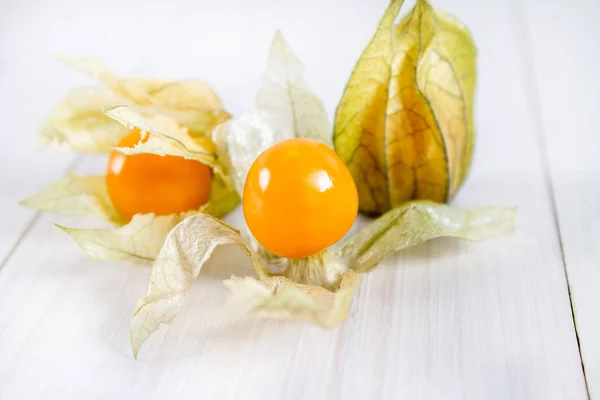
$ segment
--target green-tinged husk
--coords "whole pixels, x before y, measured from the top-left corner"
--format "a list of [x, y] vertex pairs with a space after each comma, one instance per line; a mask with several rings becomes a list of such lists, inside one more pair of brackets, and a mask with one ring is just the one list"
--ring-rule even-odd
[[186, 127], [181, 126], [167, 116], [161, 115], [150, 117], [144, 116], [128, 105], [103, 106], [106, 115], [129, 129], [137, 128], [144, 132], [138, 144], [131, 148], [118, 148], [114, 150], [127, 154], [154, 154], [160, 156], [175, 156], [198, 161], [210, 166], [214, 173], [209, 201], [198, 209], [179, 214], [156, 216], [152, 214], [137, 215], [128, 223], [116, 211], [109, 197], [104, 176], [79, 176], [74, 174], [53, 183], [37, 194], [21, 202], [25, 206], [44, 211], [106, 220], [120, 226], [113, 230], [95, 229], [75, 229], [59, 226], [72, 237], [90, 257], [102, 260], [122, 260], [142, 262], [152, 261], [157, 255], [169, 231], [176, 225], [188, 216], [200, 212], [207, 213], [216, 217], [222, 217], [239, 204], [239, 196], [231, 185], [209, 143], [190, 138]]
[[[197, 278], [202, 268], [213, 254], [214, 248], [223, 245], [233, 245], [243, 250], [247, 262], [252, 265], [259, 278], [235, 277], [224, 282], [232, 292], [226, 308], [234, 314], [308, 321], [324, 327], [335, 327], [347, 317], [360, 277], [359, 273], [371, 270], [386, 256], [400, 249], [440, 236], [453, 236], [468, 239], [482, 239], [507, 235], [514, 229], [515, 209], [483, 208], [465, 211], [432, 202], [418, 201], [404, 204], [379, 218], [357, 234], [326, 250], [304, 259], [288, 259], [276, 256], [263, 247], [247, 232], [242, 232], [245, 239], [232, 229], [224, 226], [209, 216], [200, 214], [189, 217], [171, 231], [153, 267], [153, 272], [146, 297], [140, 301], [133, 317], [131, 328], [132, 345], [135, 356], [144, 342], [161, 324], [169, 324], [179, 311], [191, 282]], [[281, 140], [293, 137], [307, 137], [323, 128], [321, 109], [316, 102], [308, 102], [315, 107], [302, 110], [303, 124], [292, 124], [289, 118], [278, 118], [278, 112], [299, 106], [290, 95], [284, 79], [275, 86], [267, 78], [257, 98], [264, 98], [269, 92], [271, 102], [257, 101], [256, 109], [237, 117], [218, 127], [213, 133], [219, 159], [223, 161], [235, 187], [241, 191], [251, 164], [261, 151]], [[288, 49], [283, 51], [271, 49], [266, 75], [273, 76], [272, 65], [283, 65], [291, 53], [278, 33], [272, 45]], [[219, 265], [226, 265], [230, 260], [223, 258], [215, 261]], [[304, 93], [310, 98], [315, 95]], [[290, 115], [300, 115], [297, 111]]]
[[[375, 34], [357, 64], [337, 110], [332, 143], [330, 125], [325, 108], [303, 78], [303, 67], [278, 31], [273, 39], [263, 80], [253, 109], [230, 120], [214, 92], [203, 82], [176, 82], [120, 78], [100, 63], [86, 58], [62, 58], [67, 63], [98, 79], [106, 87], [71, 91], [57, 107], [40, 133], [40, 142], [84, 152], [169, 155], [198, 161], [210, 166], [214, 172], [210, 201], [198, 210], [165, 216], [137, 215], [127, 224], [116, 212], [107, 193], [104, 176], [70, 176], [57, 181], [21, 204], [40, 210], [102, 219], [117, 225], [113, 230], [60, 228], [69, 234], [91, 258], [153, 263], [147, 293], [137, 304], [131, 322], [131, 345], [136, 358], [143, 343], [163, 324], [170, 324], [180, 311], [191, 286], [209, 260], [223, 268], [230, 262], [248, 263], [259, 277], [234, 277], [223, 282], [231, 292], [226, 308], [232, 314], [306, 321], [331, 329], [346, 320], [362, 274], [373, 269], [387, 256], [399, 250], [440, 236], [474, 240], [505, 236], [514, 230], [516, 209], [488, 207], [463, 210], [425, 200], [407, 201], [418, 197], [447, 202], [461, 185], [469, 166], [473, 140], [472, 105], [475, 77], [474, 46], [465, 26], [432, 8], [426, 0], [417, 0], [417, 4], [400, 23], [394, 25], [403, 0], [392, 0]], [[262, 151], [282, 140], [297, 137], [316, 139], [334, 147], [351, 171], [359, 191], [361, 210], [373, 215], [383, 214], [356, 234], [319, 253], [301, 260], [278, 257], [259, 244], [245, 228], [241, 233], [218, 219], [238, 205], [249, 168]], [[114, 148], [131, 128], [141, 129], [140, 141], [133, 147]], [[224, 246], [229, 251], [215, 251]]]
[[334, 127], [334, 142], [336, 151], [347, 165], [355, 180], [359, 194], [360, 210], [370, 215], [379, 215], [412, 199], [426, 199], [444, 203], [452, 198], [465, 178], [470, 164], [474, 135], [473, 108], [476, 71], [476, 49], [468, 31], [463, 24], [451, 17], [434, 9], [426, 0], [417, 0], [415, 7], [396, 26], [395, 21], [403, 1], [393, 0], [384, 14], [376, 32], [357, 63], [337, 109]]
[[181, 126], [185, 126], [192, 137], [206, 137], [214, 127], [230, 118], [214, 91], [203, 81], [174, 81], [128, 78], [119, 77], [99, 61], [84, 57], [70, 56], [59, 56], [59, 60], [70, 66], [87, 74], [101, 82], [105, 86], [77, 88], [71, 90], [55, 108], [45, 122], [38, 136], [39, 145], [45, 147], [55, 147], [72, 151], [90, 153], [106, 153], [116, 146], [129, 130], [103, 113], [102, 106], [117, 104], [128, 104], [147, 117], [159, 115], [167, 116]]

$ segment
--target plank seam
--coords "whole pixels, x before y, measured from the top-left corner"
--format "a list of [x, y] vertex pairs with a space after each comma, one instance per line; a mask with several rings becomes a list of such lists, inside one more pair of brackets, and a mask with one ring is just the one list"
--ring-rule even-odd
[[[15, 242], [11, 247], [4, 258], [0, 265], [0, 273], [3, 268], [8, 262], [11, 258], [27, 235], [35, 225], [39, 219], [42, 213], [41, 211], [35, 211], [35, 212], [28, 222]], [[68, 165], [65, 169], [61, 176], [65, 176], [72, 172], [78, 165], [83, 158], [83, 154], [77, 154], [74, 158]]]
[[[29, 232], [35, 225], [42, 213], [40, 211], [36, 211], [31, 218], [15, 242], [6, 254], [0, 265], [0, 271], [2, 271], [3, 267], [7, 264]], [[84, 159], [85, 154], [78, 153], [65, 169], [61, 176], [65, 176], [74, 171], [82, 160]], [[145, 62], [144, 57], [148, 58], [153, 56], [156, 52], [150, 52], [143, 56], [142, 56], [132, 69], [134, 71], [138, 70]], [[180, 17], [183, 13], [183, 8], [184, 2], [180, 0], [175, 8], [175, 14]], [[149, 48], [156, 50], [156, 48], [163, 47], [167, 39], [163, 39], [163, 40], [158, 47], [155, 43]], [[178, 18], [173, 18], [173, 22], [169, 25], [175, 25]], [[2, 72], [4, 67], [2, 63], [0, 63], [0, 72]]]
[[536, 133], [536, 138], [540, 148], [539, 157], [543, 172], [545, 189], [550, 199], [551, 210], [554, 224], [556, 230], [567, 288], [572, 319], [586, 391], [589, 400], [591, 397], [583, 357], [576, 316], [574, 308], [568, 272], [564, 246], [559, 218], [555, 192], [552, 177], [546, 137], [546, 130], [541, 111], [540, 92], [535, 77], [536, 67], [532, 48], [531, 37], [526, 10], [522, 3], [518, 5], [519, 1], [512, 0], [510, 4], [512, 13], [516, 21], [517, 29], [522, 38], [517, 45], [524, 60], [520, 65], [525, 79], [524, 86], [530, 95], [525, 97]]

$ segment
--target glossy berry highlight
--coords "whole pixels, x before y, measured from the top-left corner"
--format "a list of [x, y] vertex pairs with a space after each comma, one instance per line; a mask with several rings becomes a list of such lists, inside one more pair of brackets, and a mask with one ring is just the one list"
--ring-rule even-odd
[[315, 254], [337, 242], [351, 227], [356, 217], [358, 208], [358, 197], [356, 187], [349, 171], [337, 154], [330, 148], [321, 142], [303, 138], [294, 138], [277, 143], [260, 154], [251, 166], [245, 184], [243, 195], [243, 210], [248, 227], [256, 239], [267, 249], [277, 255], [290, 258], [302, 258]]
[[[211, 168], [195, 160], [188, 160], [181, 157], [156, 155], [150, 154], [126, 155], [113, 151], [110, 154], [106, 171], [106, 185], [109, 196], [118, 213], [127, 220], [131, 220], [134, 215], [152, 213], [156, 215], [165, 215], [190, 211], [198, 208], [209, 200], [211, 186], [212, 174]], [[139, 142], [141, 134], [139, 130], [135, 129], [122, 139], [117, 147], [133, 147]]]

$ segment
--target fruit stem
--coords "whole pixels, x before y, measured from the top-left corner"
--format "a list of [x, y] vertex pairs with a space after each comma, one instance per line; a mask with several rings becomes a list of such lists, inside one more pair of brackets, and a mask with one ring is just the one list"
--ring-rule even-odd
[[298, 283], [315, 286], [319, 286], [328, 289], [335, 289], [339, 284], [341, 276], [348, 268], [336, 258], [331, 257], [326, 251], [323, 251], [305, 258], [295, 259], [288, 259], [287, 266], [282, 275]]

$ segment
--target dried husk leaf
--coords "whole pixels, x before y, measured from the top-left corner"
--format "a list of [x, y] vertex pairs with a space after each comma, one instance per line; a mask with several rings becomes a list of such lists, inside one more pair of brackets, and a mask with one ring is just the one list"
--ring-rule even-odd
[[138, 107], [146, 115], [154, 115], [158, 114], [165, 115], [176, 121], [179, 125], [187, 127], [189, 131], [189, 135], [195, 138], [204, 137], [216, 126], [228, 120], [232, 117], [224, 110], [220, 100], [214, 91], [205, 83], [201, 81], [140, 81], [132, 80], [143, 87], [151, 97], [154, 106], [145, 105]]
[[153, 104], [175, 109], [221, 110], [223, 106], [219, 98], [216, 94], [205, 82], [199, 81], [176, 81], [160, 80], [138, 79], [126, 79], [131, 82], [142, 88], [149, 96], [152, 103]]
[[[514, 209], [486, 208], [464, 211], [425, 201], [417, 201], [400, 206], [377, 220], [365, 229], [341, 244], [309, 258], [298, 260], [275, 257], [250, 237], [247, 244], [235, 230], [205, 214], [198, 214], [188, 217], [170, 232], [154, 264], [147, 295], [139, 302], [132, 319], [131, 330], [132, 347], [135, 357], [146, 339], [162, 324], [169, 324], [179, 312], [191, 284], [219, 246], [231, 245], [239, 249], [258, 274], [259, 279], [234, 277], [224, 283], [233, 291], [226, 308], [233, 313], [308, 321], [326, 327], [335, 326], [347, 318], [353, 295], [360, 280], [359, 272], [368, 271], [389, 254], [400, 249], [438, 236], [455, 236], [467, 239], [480, 239], [508, 234], [514, 228]], [[307, 133], [298, 134], [298, 127], [312, 119], [303, 117], [302, 122], [294, 121], [298, 105], [290, 94], [289, 76], [300, 77], [287, 71], [282, 76], [275, 65], [288, 62], [296, 69], [296, 60], [290, 60], [289, 50], [277, 34], [270, 55], [269, 68], [262, 91], [257, 97], [257, 109], [220, 125], [212, 134], [219, 157], [231, 175], [234, 186], [241, 194], [248, 169], [260, 152], [280, 140], [311, 134]], [[284, 270], [274, 273], [267, 267], [275, 263]], [[393, 2], [397, 7], [389, 23], [390, 28], [402, 2]], [[311, 106], [307, 114], [320, 115], [319, 107]], [[321, 132], [322, 128], [315, 130], [302, 128], [302, 132]], [[323, 126], [322, 119], [317, 117], [315, 127]]]
[[185, 296], [189, 290], [190, 286], [213, 253], [216, 248], [226, 245], [236, 245], [249, 252], [247, 248], [235, 230], [216, 219], [205, 214], [197, 214], [186, 219], [174, 228], [169, 234], [154, 263], [146, 296], [139, 301], [134, 311], [130, 326], [132, 348], [135, 357], [146, 339], [162, 324], [169, 324], [180, 311]]
[[403, 1], [393, 0], [381, 20], [377, 31], [356, 65], [337, 110], [334, 129], [334, 143], [337, 152], [348, 166], [355, 180], [359, 193], [360, 210], [369, 214], [381, 214], [411, 199], [428, 199], [444, 203], [452, 198], [465, 178], [470, 163], [474, 133], [473, 120], [473, 107], [475, 80], [475, 46], [465, 26], [452, 18], [433, 9], [426, 0], [418, 0], [414, 8], [397, 27], [393, 26]]
[[161, 156], [170, 155], [198, 161], [208, 165], [215, 169], [219, 170], [220, 166], [217, 162], [217, 157], [209, 145], [195, 140], [190, 137], [186, 128], [181, 126], [167, 116], [159, 115], [150, 118], [142, 115], [128, 105], [103, 106], [103, 111], [110, 117], [131, 129], [136, 128], [150, 134], [149, 138], [143, 143], [144, 136], [140, 136], [140, 142], [133, 147], [116, 147], [116, 151], [129, 155], [140, 154], [153, 154]]
[[145, 263], [154, 260], [170, 230], [188, 216], [198, 213], [207, 213], [218, 218], [223, 217], [238, 205], [240, 200], [236, 192], [219, 176], [213, 176], [210, 200], [197, 210], [193, 210], [185, 213], [162, 216], [156, 216], [152, 214], [137, 215], [128, 223], [117, 212], [113, 206], [108, 195], [104, 176], [82, 176], [72, 174], [51, 184], [35, 195], [19, 203], [38, 210], [60, 214], [93, 218], [111, 222], [122, 226], [115, 229], [77, 229], [58, 226], [71, 236], [90, 257], [100, 260], [125, 260]]
[[144, 263], [152, 262], [157, 256], [169, 232], [179, 223], [187, 217], [199, 213], [207, 213], [217, 218], [223, 217], [239, 204], [239, 196], [222, 179], [214, 178], [212, 184], [210, 201], [198, 209], [179, 214], [173, 214], [162, 216], [156, 216], [152, 214], [139, 214], [134, 216], [130, 222], [118, 228], [110, 230], [100, 229], [77, 229], [56, 225], [71, 236], [78, 244], [91, 258], [99, 260], [117, 260]]
[[[128, 105], [103, 107], [107, 115], [129, 129], [138, 128], [149, 135], [148, 141], [141, 142], [132, 148], [116, 148], [117, 151], [130, 155], [148, 153], [163, 156], [177, 156], [202, 162], [211, 166], [215, 174], [213, 178], [210, 200], [199, 209], [184, 213], [162, 216], [148, 215], [137, 215], [127, 224], [114, 230], [92, 229], [75, 229], [58, 226], [73, 238], [90, 257], [101, 260], [123, 260], [141, 262], [147, 262], [155, 259], [169, 231], [187, 216], [200, 212], [208, 213], [219, 218], [225, 215], [239, 204], [239, 197], [223, 175], [221, 167], [217, 162], [212, 144], [190, 138], [186, 128], [180, 126], [168, 117], [159, 115], [151, 118], [139, 114]], [[113, 207], [107, 192], [104, 176], [84, 177], [73, 175], [51, 185], [38, 194], [22, 202], [23, 205], [42, 210], [72, 215], [93, 217], [110, 221], [120, 225], [126, 222], [118, 214]]]
[[356, 234], [345, 241], [336, 250], [337, 254], [347, 262], [349, 268], [360, 273], [370, 271], [382, 260], [389, 255], [401, 249], [419, 244], [434, 238], [447, 236], [470, 240], [481, 240], [491, 238], [508, 236], [514, 231], [516, 223], [516, 208], [482, 207], [466, 210], [459, 209], [445, 205], [423, 200], [409, 202], [386, 213]]
[[72, 90], [60, 101], [44, 124], [38, 136], [38, 145], [42, 147], [51, 147], [80, 152], [105, 153], [118, 144], [121, 139], [127, 134], [128, 129], [122, 125], [117, 123], [103, 113], [101, 107], [106, 104], [117, 104], [127, 101], [104, 87], [81, 87]]
[[263, 75], [263, 85], [256, 98], [256, 109], [269, 111], [278, 119], [277, 124], [278, 128], [292, 131], [290, 136], [311, 138], [325, 143], [331, 147], [331, 127], [326, 110], [322, 102], [312, 91], [303, 76], [304, 66], [292, 51], [279, 31], [277, 31], [272, 42], [268, 58], [267, 67]]
[[260, 153], [277, 142], [294, 137], [278, 129], [276, 121], [271, 114], [263, 111], [251, 111], [234, 118], [216, 127], [212, 134], [212, 139], [216, 147], [219, 161], [224, 165], [232, 181], [233, 186], [238, 193], [242, 194], [247, 174], [253, 162]]
[[[170, 232], [154, 264], [147, 295], [137, 304], [131, 323], [131, 340], [133, 352], [136, 357], [140, 348], [146, 339], [162, 324], [169, 324], [179, 312], [190, 286], [212, 255], [216, 248], [226, 245], [232, 245], [239, 248], [260, 275], [265, 271], [264, 261], [242, 239], [237, 231], [212, 217], [205, 214], [197, 214], [187, 218]], [[305, 320], [329, 327], [338, 324], [345, 319], [349, 311], [352, 296], [361, 277], [352, 271], [347, 271], [335, 278], [337, 282], [330, 290], [322, 287], [300, 284], [282, 276], [265, 278], [260, 281], [252, 278], [233, 278], [225, 282], [232, 291], [232, 298], [229, 302], [229, 309], [233, 311], [272, 317]]]
[[99, 260], [113, 260], [128, 261], [140, 263], [150, 263], [155, 259], [167, 235], [174, 226], [182, 220], [183, 216], [178, 215], [156, 216], [152, 214], [139, 214], [134, 216], [128, 224], [113, 230], [91, 229], [76, 229], [54, 224], [59, 228], [69, 234], [87, 254], [91, 258]]
[[175, 81], [121, 78], [100, 62], [85, 57], [63, 56], [60, 59], [67, 64], [97, 79], [107, 87], [78, 88], [69, 92], [53, 111], [44, 125], [39, 135], [39, 144], [43, 146], [52, 146], [80, 152], [102, 153], [109, 152], [129, 131], [102, 113], [101, 105], [124, 104], [135, 105], [140, 113], [146, 116], [166, 115], [189, 130], [189, 135], [196, 138], [206, 136], [214, 127], [230, 118], [214, 91], [202, 81]]
[[[216, 127], [212, 133], [212, 139], [215, 144], [219, 160], [230, 175], [233, 186], [238, 193], [242, 194], [248, 170], [256, 158], [261, 152], [280, 141], [296, 137], [306, 137], [322, 141], [331, 145], [331, 128], [323, 104], [311, 91], [303, 76], [303, 66], [284, 40], [280, 33], [276, 32], [270, 50], [266, 69], [263, 75], [263, 84], [256, 97], [255, 109], [232, 119]], [[260, 245], [249, 232], [245, 232], [246, 239], [253, 250], [266, 260], [267, 265], [284, 268], [287, 266], [287, 261], [271, 253]], [[256, 270], [261, 278], [270, 276], [269, 269]]]
[[212, 133], [212, 138], [216, 146], [219, 159], [231, 174], [234, 186], [238, 193], [242, 193], [247, 173], [252, 163], [261, 152], [279, 141], [296, 137], [308, 137], [330, 144], [331, 129], [323, 104], [311, 91], [302, 75], [303, 66], [290, 49], [279, 32], [277, 32], [272, 43], [262, 85], [256, 97], [255, 109], [232, 119], [218, 126]]
[[150, 95], [140, 86], [130, 80], [122, 79], [115, 74], [105, 65], [97, 60], [86, 57], [70, 55], [58, 55], [57, 59], [70, 66], [75, 69], [77, 69], [84, 73], [101, 82], [109, 89], [117, 95], [130, 99], [137, 103], [144, 104], [152, 104]]
[[98, 80], [114, 93], [124, 98], [130, 99], [135, 103], [141, 105], [157, 105], [180, 109], [214, 110], [223, 108], [219, 98], [207, 84], [201, 81], [179, 81], [157, 80], [133, 78], [129, 79], [119, 77], [100, 61], [86, 57], [66, 55], [56, 57], [66, 64]]
[[88, 217], [108, 221], [119, 224], [124, 222], [123, 218], [119, 215], [113, 206], [108, 195], [105, 183], [105, 178], [103, 175], [95, 176], [82, 176], [75, 174], [70, 174], [69, 176], [62, 178], [46, 187], [36, 194], [20, 202], [19, 204], [37, 210], [75, 216]]
[[[216, 156], [205, 147], [188, 137], [185, 130], [166, 117], [158, 116], [148, 120], [141, 116], [135, 123], [151, 132], [151, 136], [146, 143], [142, 143], [131, 149], [127, 148], [116, 148], [126, 154], [152, 153], [163, 156], [168, 155], [178, 156], [203, 162], [212, 166], [215, 173], [212, 182], [211, 195], [208, 203], [202, 206], [199, 211], [191, 212], [204, 212], [220, 218], [225, 215], [239, 204], [239, 196], [231, 186], [227, 177], [223, 176], [220, 164], [216, 163]], [[126, 222], [117, 212], [112, 203], [107, 191], [104, 175], [82, 176], [75, 174], [70, 175], [50, 184], [38, 193], [20, 202], [19, 204], [31, 208], [42, 211], [74, 216], [88, 217], [112, 222], [120, 225]]]
[[208, 137], [214, 128], [232, 117], [225, 111], [220, 109], [208, 110], [199, 110], [191, 108], [166, 108], [163, 106], [143, 106], [135, 106], [145, 115], [150, 116], [159, 114], [167, 116], [178, 123], [179, 125], [184, 126], [189, 129], [189, 135], [194, 138], [203, 138]]
[[235, 277], [225, 282], [232, 293], [225, 307], [228, 312], [238, 315], [253, 315], [259, 317], [289, 319], [312, 322], [323, 327], [330, 328], [338, 325], [345, 320], [349, 312], [353, 296], [362, 276], [348, 269], [341, 277], [339, 284], [330, 290], [318, 286], [301, 284], [282, 276], [271, 277], [261, 281], [249, 277], [239, 278]]

